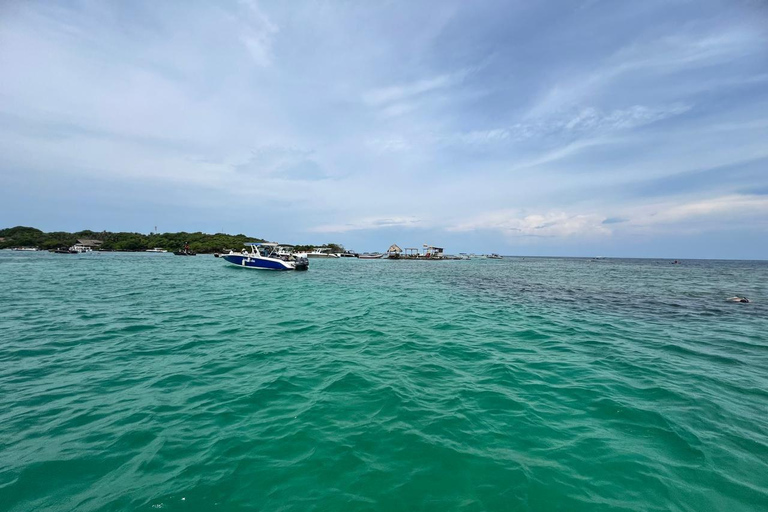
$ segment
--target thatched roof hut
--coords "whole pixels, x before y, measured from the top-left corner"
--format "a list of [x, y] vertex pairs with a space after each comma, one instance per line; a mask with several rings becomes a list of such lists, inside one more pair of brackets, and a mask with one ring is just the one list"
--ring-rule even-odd
[[402, 253], [402, 249], [396, 244], [392, 244], [389, 248], [387, 252], [387, 253], [394, 254], [398, 254]]

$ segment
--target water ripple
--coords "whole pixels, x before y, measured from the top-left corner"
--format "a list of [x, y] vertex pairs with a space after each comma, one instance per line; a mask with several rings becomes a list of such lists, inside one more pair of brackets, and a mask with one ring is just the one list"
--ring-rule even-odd
[[[641, 511], [760, 510], [768, 500], [768, 263], [687, 261], [681, 266], [650, 260], [590, 260], [533, 258], [461, 262], [315, 261], [307, 273], [263, 273], [228, 267], [215, 258], [133, 254], [52, 255], [0, 253], [0, 486], [1, 511], [114, 510], [496, 510]], [[723, 299], [736, 293], [751, 297], [751, 304], [730, 304]]]

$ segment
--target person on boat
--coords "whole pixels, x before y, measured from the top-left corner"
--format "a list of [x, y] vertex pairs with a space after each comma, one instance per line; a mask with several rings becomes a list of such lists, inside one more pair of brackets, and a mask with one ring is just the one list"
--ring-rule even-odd
[[189, 244], [188, 242], [185, 242], [184, 248], [184, 252], [187, 253], [191, 252], [190, 251]]

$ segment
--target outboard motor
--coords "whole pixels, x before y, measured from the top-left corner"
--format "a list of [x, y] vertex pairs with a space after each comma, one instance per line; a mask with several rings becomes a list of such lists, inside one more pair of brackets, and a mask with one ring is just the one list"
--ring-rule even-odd
[[297, 270], [308, 270], [309, 264], [309, 259], [305, 256], [297, 256], [294, 265], [294, 269]]

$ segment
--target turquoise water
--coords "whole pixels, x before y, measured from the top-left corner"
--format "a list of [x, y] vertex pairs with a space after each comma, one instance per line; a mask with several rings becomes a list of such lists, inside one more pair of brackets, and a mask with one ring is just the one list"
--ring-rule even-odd
[[[652, 511], [751, 511], [768, 509], [768, 263], [699, 261], [603, 260], [527, 258], [437, 262], [314, 260], [308, 273], [271, 273], [232, 267], [211, 256], [181, 258], [166, 254], [61, 254], [0, 252], [0, 511], [193, 510]], [[737, 293], [754, 299], [749, 305], [724, 302]]]

